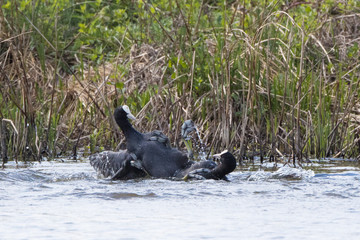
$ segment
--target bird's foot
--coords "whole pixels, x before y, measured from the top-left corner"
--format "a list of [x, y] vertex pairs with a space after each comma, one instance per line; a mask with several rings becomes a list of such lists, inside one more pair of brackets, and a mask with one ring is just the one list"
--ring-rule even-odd
[[130, 163], [131, 166], [136, 168], [140, 170], [144, 170], [143, 166], [142, 165], [142, 161], [140, 160], [131, 160]]
[[181, 135], [184, 140], [190, 140], [190, 136], [188, 136], [191, 132], [196, 131], [196, 127], [193, 121], [191, 120], [186, 120], [183, 124], [181, 128]]
[[199, 168], [201, 169], [197, 169], [192, 171], [186, 175], [186, 176], [182, 179], [186, 181], [190, 179], [202, 180], [206, 180], [208, 178], [204, 176], [208, 174], [212, 171], [210, 169], [204, 168]]

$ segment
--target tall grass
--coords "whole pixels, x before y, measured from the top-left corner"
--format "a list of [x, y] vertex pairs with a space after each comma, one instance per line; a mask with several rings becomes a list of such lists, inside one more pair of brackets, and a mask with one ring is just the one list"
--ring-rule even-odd
[[0, 48], [1, 78], [1, 105], [0, 116], [2, 120], [1, 145], [4, 161], [6, 154], [17, 160], [39, 160], [46, 156], [53, 157], [62, 154], [77, 156], [78, 151], [92, 152], [101, 149], [119, 149], [124, 140], [111, 116], [116, 105], [128, 104], [139, 119], [134, 123], [142, 132], [160, 128], [176, 146], [183, 147], [180, 137], [180, 127], [183, 121], [191, 117], [196, 123], [210, 152], [228, 148], [241, 159], [247, 156], [259, 155], [262, 161], [267, 157], [292, 161], [313, 157], [359, 157], [359, 142], [359, 44], [360, 30], [356, 24], [360, 19], [358, 1], [330, 1], [286, 4], [282, 1], [182, 1], [174, 0], [107, 2], [99, 1], [81, 2], [63, 0], [47, 3], [43, 2], [13, 1], [4, 2], [1, 9], [1, 44]]

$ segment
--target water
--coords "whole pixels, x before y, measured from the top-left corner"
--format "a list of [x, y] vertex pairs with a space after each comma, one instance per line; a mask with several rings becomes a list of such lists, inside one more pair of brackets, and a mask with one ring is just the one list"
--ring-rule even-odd
[[308, 170], [283, 167], [276, 171], [253, 171], [253, 167], [246, 167], [229, 174], [230, 182], [209, 180], [184, 182], [159, 179], [147, 179], [123, 181], [112, 181], [98, 177], [87, 161], [82, 162], [48, 162], [17, 168], [11, 162], [5, 170], [0, 170], [0, 239], [318, 239], [359, 239], [360, 231], [360, 173], [358, 165], [351, 164], [339, 165], [329, 161], [324, 164], [314, 163]]
[[201, 161], [204, 161], [208, 159], [206, 158], [207, 154], [205, 152], [204, 145], [202, 140], [200, 136], [200, 134], [197, 127], [195, 126], [196, 133], [200, 143], [200, 147], [199, 156], [198, 156]]

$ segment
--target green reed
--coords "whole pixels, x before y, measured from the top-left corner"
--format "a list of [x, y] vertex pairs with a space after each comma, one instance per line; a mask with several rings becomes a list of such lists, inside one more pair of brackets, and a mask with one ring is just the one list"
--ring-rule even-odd
[[[359, 155], [357, 117], [359, 85], [359, 66], [358, 44], [354, 37], [345, 46], [337, 42], [341, 29], [351, 29], [352, 24], [358, 20], [359, 2], [351, 1], [344, 5], [335, 1], [327, 1], [311, 6], [307, 4], [289, 5], [282, 1], [224, 1], [149, 1], [109, 2], [97, 1], [80, 3], [69, 0], [50, 2], [9, 1], [2, 5], [1, 16], [5, 21], [1, 21], [1, 107], [0, 116], [4, 123], [2, 139], [10, 157], [22, 160], [39, 160], [46, 155], [53, 157], [59, 154], [77, 154], [80, 148], [93, 153], [97, 149], [118, 149], [124, 140], [111, 116], [116, 105], [128, 104], [139, 119], [133, 124], [143, 132], [161, 128], [176, 146], [184, 147], [179, 136], [182, 122], [191, 117], [199, 127], [202, 138], [211, 152], [228, 148], [242, 159], [246, 155], [292, 160], [314, 157], [343, 156], [355, 158]], [[332, 15], [335, 8], [340, 14]]]

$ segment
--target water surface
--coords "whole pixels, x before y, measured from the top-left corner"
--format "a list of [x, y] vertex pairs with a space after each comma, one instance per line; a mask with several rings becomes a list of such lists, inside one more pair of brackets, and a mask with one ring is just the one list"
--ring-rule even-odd
[[34, 163], [25, 167], [15, 167], [14, 163], [9, 163], [7, 168], [0, 171], [0, 225], [1, 239], [341, 239], [360, 239], [360, 173], [358, 165], [349, 163], [340, 165], [330, 161], [323, 163], [313, 163], [307, 170], [284, 167], [274, 171], [254, 170], [254, 167], [244, 167], [229, 175], [230, 182], [209, 180], [184, 182], [161, 179], [146, 179], [123, 181], [115, 181], [99, 178], [87, 161], [79, 162], [53, 162]]

